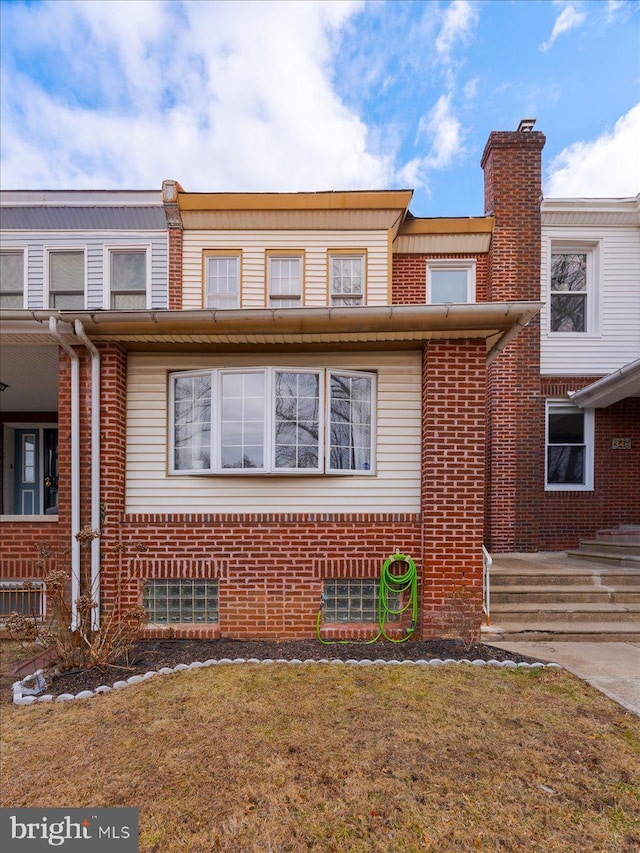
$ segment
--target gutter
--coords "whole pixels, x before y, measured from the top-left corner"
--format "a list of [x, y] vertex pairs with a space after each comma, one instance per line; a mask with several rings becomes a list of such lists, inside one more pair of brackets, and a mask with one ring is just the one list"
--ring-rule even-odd
[[[91, 356], [91, 527], [95, 531], [101, 528], [100, 508], [100, 358], [99, 351], [87, 336], [80, 320], [76, 319], [74, 323], [75, 334], [88, 350]], [[98, 630], [100, 623], [100, 538], [93, 538], [91, 542], [91, 596], [96, 605], [91, 612], [92, 630]]]
[[588, 385], [581, 389], [568, 393], [569, 397], [574, 404], [581, 408], [589, 407], [596, 408], [603, 408], [629, 396], [637, 395], [640, 391], [640, 357]]
[[49, 333], [64, 350], [68, 355], [71, 361], [71, 615], [71, 630], [79, 628], [77, 602], [80, 596], [80, 543], [76, 536], [80, 529], [80, 444], [79, 391], [79, 361], [78, 356], [72, 347], [63, 337], [58, 329], [58, 319], [54, 316], [49, 316]]

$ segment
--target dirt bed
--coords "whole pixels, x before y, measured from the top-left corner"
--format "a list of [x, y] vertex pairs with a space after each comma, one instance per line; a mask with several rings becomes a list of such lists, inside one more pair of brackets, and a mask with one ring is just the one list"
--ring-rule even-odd
[[460, 640], [411, 641], [401, 644], [378, 642], [370, 645], [355, 642], [324, 645], [315, 640], [283, 641], [253, 640], [187, 640], [168, 639], [139, 641], [128, 665], [114, 666], [104, 670], [93, 669], [75, 670], [56, 675], [48, 674], [46, 692], [53, 695], [64, 693], [75, 694], [83, 690], [93, 690], [100, 685], [112, 685], [114, 681], [126, 679], [132, 675], [184, 663], [214, 659], [298, 659], [303, 661], [309, 659], [372, 660], [469, 659], [533, 662], [531, 658], [515, 654], [481, 643], [466, 649]]

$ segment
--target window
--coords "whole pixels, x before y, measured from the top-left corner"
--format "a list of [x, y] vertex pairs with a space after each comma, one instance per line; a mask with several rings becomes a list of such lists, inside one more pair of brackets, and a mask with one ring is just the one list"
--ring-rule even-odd
[[[379, 581], [375, 579], [326, 579], [323, 586], [324, 616], [325, 623], [350, 623], [355, 622], [378, 623], [378, 607]], [[389, 621], [399, 621], [400, 613], [393, 613], [394, 610], [400, 611], [400, 596], [396, 593], [388, 595], [388, 603], [391, 610], [387, 617]]]
[[360, 305], [364, 303], [365, 257], [361, 254], [329, 254], [330, 305], [337, 307]]
[[593, 488], [593, 411], [580, 409], [564, 401], [547, 401], [546, 456], [546, 490], [589, 490]]
[[24, 253], [20, 251], [1, 251], [0, 256], [0, 309], [21, 309], [25, 307], [24, 296]]
[[293, 308], [300, 307], [302, 300], [302, 278], [303, 260], [302, 256], [284, 256], [268, 255], [268, 284], [269, 306], [275, 308]]
[[145, 581], [143, 596], [143, 606], [148, 615], [149, 622], [156, 624], [216, 624], [219, 620], [219, 604], [218, 581], [210, 579], [165, 579], [158, 578]]
[[240, 307], [240, 255], [205, 255], [205, 308], [218, 309], [232, 309]]
[[85, 266], [84, 251], [51, 251], [49, 255], [49, 307], [64, 310], [83, 310], [85, 306]]
[[109, 290], [110, 294], [109, 305], [110, 309], [139, 310], [147, 308], [147, 254], [145, 250], [112, 250], [109, 254]]
[[245, 370], [225, 369], [171, 374], [169, 380], [171, 423], [170, 472], [180, 474], [296, 473], [317, 474], [369, 473], [374, 469], [375, 399], [375, 374], [327, 370], [258, 368]]
[[44, 615], [44, 589], [42, 581], [0, 581], [0, 622], [3, 622], [14, 612], [27, 617], [40, 618]]
[[598, 261], [597, 245], [589, 244], [572, 244], [555, 241], [551, 244], [548, 307], [550, 332], [574, 334], [596, 333], [598, 322], [596, 283], [596, 272]]
[[475, 303], [475, 260], [443, 260], [428, 261], [427, 266], [427, 277], [426, 300], [428, 304], [465, 303]]

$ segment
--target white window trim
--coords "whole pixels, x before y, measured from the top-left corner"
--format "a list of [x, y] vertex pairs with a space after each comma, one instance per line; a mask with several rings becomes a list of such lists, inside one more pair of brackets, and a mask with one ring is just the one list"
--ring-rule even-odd
[[[28, 259], [28, 247], [18, 246], [12, 246], [7, 244], [3, 244], [0, 253], [5, 254], [12, 254], [21, 253], [23, 256], [23, 309], [28, 309]], [[16, 311], [21, 309], [12, 309]]]
[[[328, 284], [329, 306], [339, 308], [354, 308], [367, 305], [367, 280], [368, 270], [367, 268], [368, 256], [366, 252], [357, 250], [349, 251], [328, 250]], [[334, 293], [333, 286], [332, 261], [335, 259], [346, 260], [360, 260], [361, 264], [362, 292], [360, 295], [360, 302], [356, 305], [349, 305], [344, 303], [344, 299], [356, 298], [358, 294], [351, 295], [342, 293]]]
[[107, 244], [104, 246], [103, 261], [104, 277], [103, 300], [103, 307], [107, 310], [129, 310], [127, 309], [111, 309], [111, 259], [113, 253], [145, 253], [145, 274], [146, 278], [145, 297], [145, 309], [148, 310], [152, 308], [151, 278], [151, 244], [133, 244], [121, 245]]
[[[210, 310], [235, 310], [242, 307], [242, 253], [231, 250], [213, 251], [209, 251], [205, 250], [204, 257], [203, 294], [202, 292], [203, 308]], [[232, 308], [227, 308], [211, 307], [207, 304], [209, 295], [208, 290], [208, 268], [210, 260], [221, 260], [223, 259], [228, 260], [232, 259], [236, 261], [237, 267], [237, 304]]]
[[[545, 435], [544, 458], [544, 473], [545, 491], [594, 491], [594, 409], [581, 409], [565, 399], [547, 399], [545, 405]], [[584, 443], [585, 447], [584, 466], [584, 484], [548, 483], [549, 415], [551, 411], [557, 411], [563, 409], [567, 411], [580, 412], [584, 415]]]
[[[302, 307], [304, 303], [304, 256], [302, 252], [289, 251], [275, 252], [269, 251], [267, 255], [267, 306], [271, 308], [276, 308], [281, 307], [279, 303], [288, 299], [296, 299], [298, 303], [298, 307]], [[272, 293], [272, 261], [295, 260], [299, 262], [300, 282], [300, 291], [299, 296], [284, 294], [274, 297]]]
[[452, 303], [432, 303], [431, 286], [431, 273], [435, 270], [442, 270], [463, 271], [467, 273], [467, 299], [465, 304], [475, 303], [476, 299], [476, 258], [444, 259], [428, 259], [426, 263], [426, 304], [454, 304]]
[[[601, 338], [601, 289], [600, 284], [603, 280], [603, 253], [601, 249], [601, 241], [553, 237], [548, 239], [546, 248], [547, 262], [547, 272], [543, 298], [546, 302], [546, 334], [553, 339], [560, 338], [578, 340]], [[557, 254], [586, 254], [587, 258], [586, 277], [586, 326], [584, 332], [563, 332], [551, 330], [551, 297], [552, 255]]]
[[[184, 371], [173, 371], [168, 374], [168, 388], [169, 426], [167, 448], [169, 475], [176, 476], [341, 476], [375, 476], [377, 472], [376, 459], [377, 376], [376, 372], [318, 368], [278, 367], [219, 368]], [[318, 469], [275, 468], [275, 373], [307, 373], [320, 375], [320, 411]], [[220, 440], [222, 420], [220, 399], [221, 391], [221, 375], [231, 373], [252, 373], [265, 374], [265, 403], [264, 454], [265, 464], [263, 468], [221, 468], [221, 444]], [[371, 380], [371, 469], [330, 469], [329, 392], [331, 375], [365, 377]], [[211, 375], [211, 419], [212, 423], [210, 453], [211, 469], [175, 469], [175, 378], [179, 377]]]
[[88, 306], [88, 271], [87, 246], [56, 246], [54, 247], [44, 247], [43, 307], [48, 310], [60, 310], [51, 308], [50, 303], [50, 261], [51, 255], [58, 253], [82, 253], [84, 261], [84, 302], [82, 310], [86, 310]]

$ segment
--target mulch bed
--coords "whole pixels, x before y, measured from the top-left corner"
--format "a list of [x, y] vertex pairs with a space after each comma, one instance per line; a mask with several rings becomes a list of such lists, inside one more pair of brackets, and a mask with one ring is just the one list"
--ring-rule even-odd
[[532, 658], [508, 652], [482, 643], [475, 644], [467, 650], [461, 641], [450, 639], [423, 641], [419, 640], [398, 644], [383, 641], [368, 645], [356, 642], [325, 645], [315, 640], [280, 641], [258, 640], [189, 640], [165, 639], [139, 641], [135, 648], [129, 665], [99, 670], [74, 670], [47, 677], [46, 693], [56, 696], [62, 693], [75, 694], [83, 690], [92, 690], [101, 685], [111, 686], [116, 680], [125, 680], [132, 675], [184, 663], [199, 661], [242, 658], [302, 660], [314, 659], [369, 660], [381, 659], [388, 660], [453, 659], [513, 661], [535, 662]]

